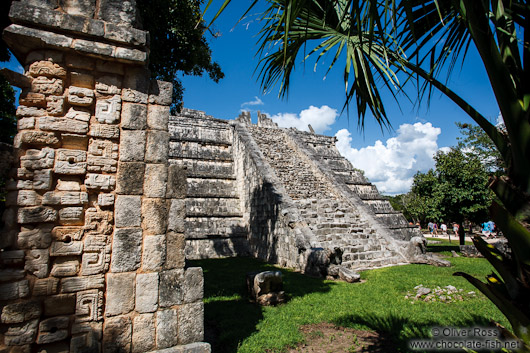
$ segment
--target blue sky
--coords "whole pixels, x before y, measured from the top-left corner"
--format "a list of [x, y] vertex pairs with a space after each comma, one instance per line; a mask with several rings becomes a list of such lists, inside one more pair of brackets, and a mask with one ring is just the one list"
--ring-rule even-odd
[[[404, 98], [400, 100], [401, 110], [389, 96], [384, 96], [387, 113], [394, 129], [382, 131], [368, 113], [363, 133], [358, 129], [356, 107], [350, 108], [349, 117], [346, 112], [340, 115], [345, 99], [342, 68], [339, 64], [324, 78], [329, 60], [324, 60], [315, 71], [312, 63], [304, 64], [301, 59], [291, 79], [291, 85], [287, 99], [278, 99], [278, 86], [265, 95], [261, 90], [255, 70], [259, 60], [256, 56], [258, 38], [256, 34], [260, 28], [255, 15], [259, 7], [237, 25], [238, 20], [248, 5], [248, 1], [234, 0], [214, 25], [213, 30], [221, 35], [217, 38], [209, 37], [213, 59], [221, 65], [225, 78], [216, 84], [207, 77], [182, 76], [184, 88], [184, 107], [203, 111], [219, 119], [234, 119], [243, 110], [250, 110], [255, 122], [258, 110], [269, 115], [282, 126], [291, 126], [307, 129], [308, 122], [320, 133], [339, 138], [338, 146], [341, 153], [351, 161], [355, 167], [365, 170], [366, 176], [383, 192], [389, 194], [405, 193], [409, 190], [413, 175], [418, 171], [425, 171], [434, 166], [432, 157], [438, 149], [455, 145], [459, 133], [454, 122], [472, 122], [470, 118], [449, 100], [435, 92], [428, 107], [427, 102], [414, 106]], [[470, 50], [464, 66], [456, 68], [448, 85], [490, 120], [495, 121], [499, 111], [480, 59], [474, 50]], [[15, 68], [14, 64], [3, 64], [11, 68]], [[211, 9], [206, 17], [214, 15]]]

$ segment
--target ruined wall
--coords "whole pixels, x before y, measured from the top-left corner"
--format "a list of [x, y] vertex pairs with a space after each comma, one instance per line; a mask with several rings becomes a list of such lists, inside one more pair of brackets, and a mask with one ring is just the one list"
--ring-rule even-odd
[[185, 268], [184, 243], [184, 199], [186, 195], [185, 173], [177, 166], [168, 166], [169, 135], [167, 127], [172, 88], [168, 83], [150, 80], [145, 67], [147, 56], [147, 33], [132, 27], [136, 21], [134, 1], [48, 1], [14, 1], [10, 14], [13, 24], [5, 30], [4, 37], [25, 69], [30, 85], [23, 90], [17, 114], [19, 131], [14, 141], [16, 168], [8, 185], [6, 227], [1, 235], [0, 270], [0, 300], [1, 310], [0, 350], [7, 352], [53, 351], [68, 352], [136, 352], [161, 351], [168, 348], [181, 352], [209, 352], [209, 345], [203, 342], [202, 272], [201, 268]]

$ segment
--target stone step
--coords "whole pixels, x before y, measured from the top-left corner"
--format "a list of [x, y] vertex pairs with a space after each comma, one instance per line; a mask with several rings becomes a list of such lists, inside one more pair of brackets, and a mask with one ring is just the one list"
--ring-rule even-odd
[[208, 239], [214, 237], [220, 238], [243, 237], [247, 235], [248, 231], [248, 227], [246, 226], [242, 217], [190, 217], [192, 216], [186, 218], [185, 223], [186, 227], [185, 234], [186, 239]]
[[186, 216], [195, 217], [203, 216], [222, 217], [242, 217], [240, 200], [236, 198], [224, 198], [215, 197], [211, 198], [189, 198], [185, 200], [186, 208]]
[[200, 160], [194, 159], [171, 159], [169, 163], [177, 165], [185, 169], [188, 178], [212, 178], [231, 179], [235, 179], [234, 173], [233, 162], [231, 161]]
[[187, 197], [190, 198], [213, 198], [217, 197], [226, 198], [238, 198], [238, 194], [236, 188], [236, 180], [218, 179], [187, 178]]
[[197, 159], [208, 160], [231, 161], [233, 160], [232, 151], [232, 145], [225, 145], [211, 144], [196, 142], [182, 142], [170, 141], [169, 146], [169, 155], [171, 159], [180, 158]]

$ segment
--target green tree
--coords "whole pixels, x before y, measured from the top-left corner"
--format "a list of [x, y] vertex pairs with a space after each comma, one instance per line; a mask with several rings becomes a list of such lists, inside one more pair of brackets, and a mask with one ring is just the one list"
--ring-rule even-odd
[[[0, 74], [0, 142], [12, 144], [15, 133], [16, 135], [15, 99], [14, 91], [5, 78]], [[10, 24], [8, 16], [10, 6], [13, 0], [5, 0], [0, 5], [0, 30], [2, 30]], [[3, 40], [0, 40], [0, 62], [5, 62], [10, 60], [11, 56], [6, 44]]]
[[[457, 148], [462, 151], [475, 155], [484, 165], [487, 171], [499, 176], [504, 174], [505, 165], [501, 155], [492, 141], [478, 125], [457, 122], [456, 124], [463, 136], [461, 137], [457, 137], [458, 143]], [[502, 133], [502, 125], [501, 127], [497, 127]]]

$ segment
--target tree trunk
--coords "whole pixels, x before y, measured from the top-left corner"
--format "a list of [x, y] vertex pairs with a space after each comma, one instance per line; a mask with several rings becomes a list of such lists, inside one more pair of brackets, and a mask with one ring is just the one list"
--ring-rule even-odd
[[460, 245], [465, 245], [465, 230], [462, 222], [459, 223], [459, 228], [458, 233], [460, 241]]

